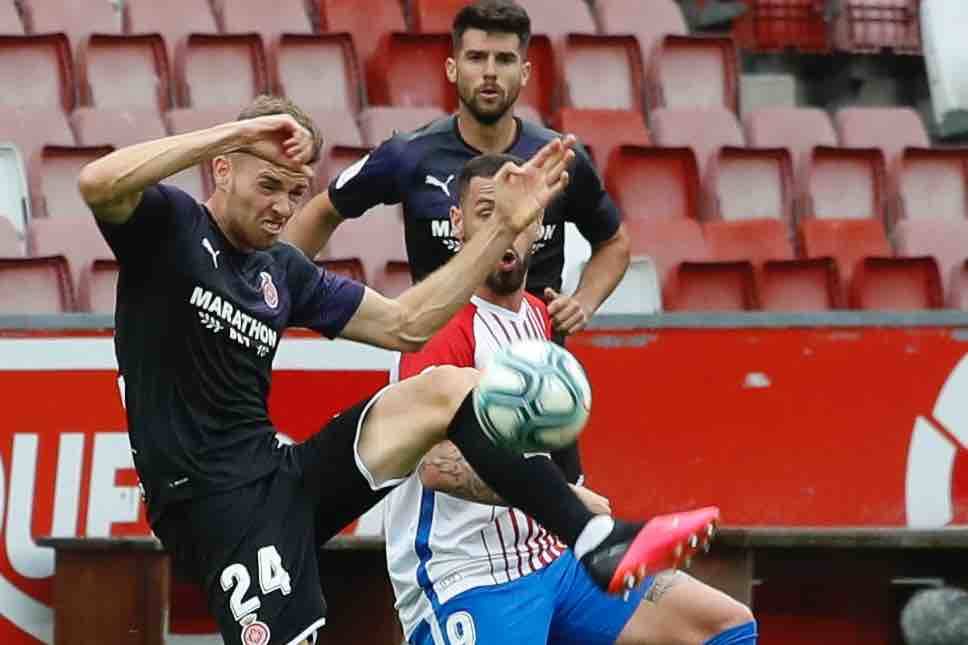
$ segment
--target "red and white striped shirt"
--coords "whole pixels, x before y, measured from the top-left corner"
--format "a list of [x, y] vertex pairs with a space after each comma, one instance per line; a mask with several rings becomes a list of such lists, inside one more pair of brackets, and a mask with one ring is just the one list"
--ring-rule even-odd
[[[400, 618], [407, 635], [440, 604], [468, 589], [505, 583], [538, 570], [553, 562], [566, 548], [558, 539], [520, 510], [469, 502], [446, 494], [424, 489], [417, 475], [413, 475], [389, 494], [386, 501], [384, 521], [389, 573], [394, 586]], [[402, 355], [399, 367], [400, 379], [417, 374], [432, 366], [446, 364], [467, 367], [483, 367], [496, 350], [518, 339], [546, 339], [551, 337], [551, 323], [545, 304], [527, 292], [519, 311], [514, 312], [475, 297], [417, 353]]]

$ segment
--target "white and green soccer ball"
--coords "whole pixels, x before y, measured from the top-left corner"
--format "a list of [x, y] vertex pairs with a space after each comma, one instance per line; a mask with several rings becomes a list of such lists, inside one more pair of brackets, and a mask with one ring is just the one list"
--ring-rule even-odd
[[481, 426], [492, 441], [516, 452], [541, 452], [558, 450], [572, 444], [586, 424], [591, 408], [591, 389], [582, 366], [567, 350], [549, 341], [526, 340], [513, 343], [495, 353], [485, 367], [474, 394], [474, 408]]

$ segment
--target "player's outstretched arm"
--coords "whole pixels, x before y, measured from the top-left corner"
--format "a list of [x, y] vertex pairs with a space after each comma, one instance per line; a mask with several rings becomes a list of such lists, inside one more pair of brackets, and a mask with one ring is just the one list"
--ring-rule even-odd
[[314, 154], [312, 136], [289, 115], [273, 115], [222, 124], [211, 128], [142, 143], [122, 148], [83, 167], [78, 180], [79, 190], [96, 217], [102, 221], [119, 224], [127, 220], [139, 204], [144, 189], [204, 160], [232, 152], [248, 152], [285, 167], [311, 173], [304, 165]]
[[308, 258], [314, 258], [325, 246], [338, 226], [345, 220], [340, 214], [330, 199], [328, 191], [324, 191], [314, 197], [299, 210], [289, 223], [283, 235], [286, 240], [301, 250]]
[[506, 164], [481, 191], [482, 197], [493, 199], [494, 209], [488, 223], [445, 265], [392, 301], [367, 288], [359, 308], [341, 333], [344, 337], [391, 349], [415, 352], [466, 303], [492, 270], [495, 264], [522, 231], [529, 230], [536, 236], [538, 232], [535, 226], [549, 202], [563, 191], [569, 180], [567, 168], [573, 159], [574, 136], [550, 142], [523, 165]]

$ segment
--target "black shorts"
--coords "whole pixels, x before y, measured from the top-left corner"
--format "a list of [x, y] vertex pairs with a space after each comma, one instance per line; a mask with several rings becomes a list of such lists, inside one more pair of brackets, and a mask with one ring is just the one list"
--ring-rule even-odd
[[153, 529], [171, 555], [174, 573], [202, 585], [225, 643], [255, 645], [299, 643], [312, 636], [325, 622], [326, 608], [319, 577], [318, 550], [331, 537], [385, 496], [398, 480], [376, 486], [356, 454], [358, 431], [369, 405], [377, 399], [379, 392], [333, 418], [321, 431], [302, 444], [278, 447], [279, 467], [272, 475], [237, 489], [177, 504], [165, 509]]

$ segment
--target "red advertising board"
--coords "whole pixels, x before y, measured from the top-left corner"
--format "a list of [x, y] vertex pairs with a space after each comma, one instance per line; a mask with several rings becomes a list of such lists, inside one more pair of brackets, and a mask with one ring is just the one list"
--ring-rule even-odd
[[[610, 497], [614, 510], [623, 515], [643, 515], [697, 504], [718, 503], [727, 524], [936, 526], [968, 522], [968, 374], [965, 343], [950, 328], [861, 328], [843, 329], [676, 329], [584, 332], [568, 345], [586, 366], [594, 389], [592, 417], [581, 444], [589, 485]], [[0, 336], [0, 388], [3, 410], [0, 436], [0, 642], [14, 644], [52, 641], [51, 583], [53, 552], [37, 547], [33, 539], [40, 535], [97, 536], [148, 533], [130, 457], [110, 335], [88, 333]], [[279, 430], [298, 442], [314, 431], [334, 413], [371, 393], [387, 381], [391, 354], [339, 341], [287, 336], [277, 357], [270, 407]]]

